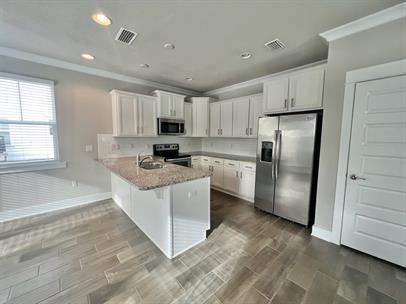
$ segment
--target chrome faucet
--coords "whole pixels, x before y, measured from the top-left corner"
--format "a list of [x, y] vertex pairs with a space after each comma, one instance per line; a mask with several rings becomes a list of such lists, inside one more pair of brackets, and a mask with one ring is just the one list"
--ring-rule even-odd
[[151, 159], [153, 162], [153, 157], [150, 155], [146, 155], [148, 156], [141, 157], [141, 153], [138, 153], [136, 159], [136, 163], [137, 161], [138, 166], [141, 166], [143, 162], [147, 159]]

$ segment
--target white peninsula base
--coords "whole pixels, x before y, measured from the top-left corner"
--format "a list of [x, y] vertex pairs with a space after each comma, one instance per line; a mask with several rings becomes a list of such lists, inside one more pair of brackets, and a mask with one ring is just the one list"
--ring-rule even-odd
[[113, 199], [117, 204], [130, 218], [155, 244], [168, 258], [172, 258], [191, 248], [206, 239], [206, 230], [210, 229], [210, 178], [207, 177], [172, 185], [149, 190], [140, 190], [134, 185], [113, 173], [111, 175]]

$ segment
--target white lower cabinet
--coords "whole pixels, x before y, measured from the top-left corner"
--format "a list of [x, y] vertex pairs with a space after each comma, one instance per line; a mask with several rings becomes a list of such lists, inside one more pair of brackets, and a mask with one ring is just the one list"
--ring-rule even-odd
[[228, 191], [234, 192], [238, 192], [240, 179], [239, 176], [239, 168], [224, 165], [224, 179], [223, 188]]
[[200, 159], [193, 155], [192, 162], [192, 166], [197, 169], [199, 165], [202, 170], [212, 173], [210, 184], [218, 190], [223, 190], [228, 193], [233, 194], [237, 196], [250, 201], [253, 202], [255, 193], [255, 174], [256, 166], [254, 162], [248, 162], [231, 160], [204, 156], [200, 156]]

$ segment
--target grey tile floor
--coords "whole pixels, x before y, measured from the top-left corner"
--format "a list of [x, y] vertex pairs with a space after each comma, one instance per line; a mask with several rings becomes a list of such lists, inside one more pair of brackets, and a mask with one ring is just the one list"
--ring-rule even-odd
[[406, 270], [345, 247], [331, 244], [310, 236], [309, 230], [279, 218], [256, 211], [250, 203], [216, 191], [211, 191], [212, 229], [206, 241], [173, 260], [168, 260], [112, 201], [106, 201], [86, 207], [59, 213], [19, 220], [0, 225], [0, 303], [83, 303], [170, 304], [196, 303], [209, 304], [233, 303], [240, 304], [299, 304], [358, 303], [362, 304], [385, 303], [406, 304]]

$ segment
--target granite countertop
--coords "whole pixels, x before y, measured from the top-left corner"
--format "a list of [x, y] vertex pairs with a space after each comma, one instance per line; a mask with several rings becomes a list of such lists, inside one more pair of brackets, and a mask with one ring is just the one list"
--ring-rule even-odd
[[212, 174], [198, 169], [190, 168], [172, 164], [165, 163], [165, 167], [160, 169], [155, 169], [149, 170], [141, 168], [136, 165], [136, 157], [122, 157], [118, 158], [98, 159], [97, 161], [103, 165], [108, 169], [134, 185], [140, 190], [149, 190], [193, 180], [208, 177]]
[[195, 151], [191, 152], [186, 152], [193, 156], [196, 155], [201, 155], [210, 157], [214, 157], [227, 159], [232, 160], [239, 161], [256, 162], [256, 157], [250, 156], [235, 155], [231, 154], [227, 154], [212, 152], [198, 151]]

